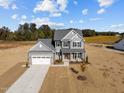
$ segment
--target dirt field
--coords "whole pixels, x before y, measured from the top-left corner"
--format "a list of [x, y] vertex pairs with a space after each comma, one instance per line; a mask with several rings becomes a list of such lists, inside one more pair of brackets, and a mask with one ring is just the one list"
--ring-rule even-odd
[[[124, 93], [124, 56], [123, 54], [119, 54], [111, 51], [108, 51], [103, 48], [91, 46], [87, 45], [86, 48], [87, 48], [87, 52], [89, 56], [89, 62], [92, 64], [87, 65], [87, 70], [84, 72], [82, 72], [79, 64], [75, 64], [71, 65], [68, 67], [52, 67], [50, 68], [45, 80], [42, 87], [40, 91], [40, 93]], [[80, 80], [76, 78], [80, 75], [81, 76], [85, 76], [86, 78], [86, 80]], [[76, 74], [69, 69], [72, 67], [80, 73]]]
[[33, 44], [26, 43], [20, 42], [0, 42], [0, 93], [5, 93], [6, 89], [16, 81], [22, 74], [27, 69], [23, 67], [25, 63], [27, 60], [27, 52], [30, 47], [32, 47]]
[[[89, 58], [89, 62], [92, 64], [87, 65], [87, 70], [84, 72], [81, 71], [80, 64], [72, 64], [68, 67], [51, 67], [49, 70], [45, 80], [42, 87], [40, 91], [40, 93], [124, 93], [124, 54], [118, 54], [120, 53], [105, 50], [104, 48], [95, 46], [87, 45], [86, 47]], [[32, 47], [33, 43], [32, 44], [12, 43], [10, 41], [9, 45], [8, 43], [0, 43], [0, 93], [4, 93], [7, 88], [15, 82], [26, 69], [27, 68], [22, 67], [27, 60], [27, 52], [30, 47]], [[86, 80], [79, 80], [76, 78], [80, 75], [81, 76], [85, 76], [86, 78]], [[72, 67], [80, 73], [76, 74], [69, 69]]]
[[9, 69], [18, 63], [24, 62], [23, 63], [27, 61], [27, 55], [28, 49], [32, 47], [33, 43], [32, 45], [28, 43], [25, 43], [25, 44], [21, 42], [19, 43], [18, 41], [17, 43], [13, 42], [7, 42], [1, 43], [0, 41], [0, 75], [1, 75]]

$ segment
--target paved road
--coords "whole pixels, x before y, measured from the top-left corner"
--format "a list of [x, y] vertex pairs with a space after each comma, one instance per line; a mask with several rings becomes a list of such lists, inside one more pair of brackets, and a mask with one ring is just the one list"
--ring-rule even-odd
[[49, 65], [32, 65], [18, 80], [5, 92], [8, 93], [38, 93], [42, 85], [44, 79], [48, 71], [49, 67]]

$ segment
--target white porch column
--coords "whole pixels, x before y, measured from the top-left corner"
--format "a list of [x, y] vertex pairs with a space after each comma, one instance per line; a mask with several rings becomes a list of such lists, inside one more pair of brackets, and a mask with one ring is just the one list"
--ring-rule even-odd
[[78, 61], [78, 53], [76, 53], [76, 61]]

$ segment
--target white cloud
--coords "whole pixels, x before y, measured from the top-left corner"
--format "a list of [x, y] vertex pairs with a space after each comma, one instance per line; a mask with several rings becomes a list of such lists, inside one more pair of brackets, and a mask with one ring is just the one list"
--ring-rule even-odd
[[26, 15], [22, 15], [20, 20], [19, 24], [23, 24], [29, 21], [27, 21], [27, 16]]
[[59, 27], [64, 26], [64, 23], [61, 23], [51, 22], [49, 18], [47, 17], [43, 18], [37, 18], [32, 20], [31, 22], [36, 23], [38, 27], [44, 24], [48, 25], [52, 27]]
[[81, 23], [79, 24], [84, 23], [84, 21], [80, 19], [79, 21], [71, 20], [68, 22], [71, 24], [76, 24]]
[[10, 1], [9, 0], [0, 0], [0, 6], [7, 9], [8, 7], [9, 9]]
[[50, 17], [57, 17], [61, 16], [61, 13], [54, 13], [50, 14]]
[[79, 3], [75, 0], [72, 2], [76, 5]]
[[106, 12], [104, 8], [102, 8], [96, 12], [98, 13], [96, 14], [102, 14]]
[[57, 11], [57, 10], [54, 4], [51, 0], [42, 0], [44, 1], [40, 1], [36, 6], [34, 9], [34, 12], [41, 11], [46, 11], [52, 13]]
[[85, 15], [89, 14], [88, 13], [88, 9], [84, 9], [83, 11], [82, 9], [82, 14]]
[[23, 20], [27, 19], [26, 15], [22, 15], [21, 18]]
[[110, 31], [115, 31], [120, 32], [124, 32], [124, 24], [114, 24], [116, 25], [111, 25], [110, 28], [109, 26], [107, 30]]
[[16, 4], [14, 4], [10, 7], [14, 10], [18, 8], [17, 7]]
[[91, 18], [90, 21], [95, 21], [102, 20], [104, 18]]
[[79, 20], [79, 23], [83, 23], [84, 21], [83, 20]]
[[75, 22], [72, 20], [70, 20], [70, 23], [73, 24]]
[[[52, 15], [56, 15], [55, 16], [57, 15], [58, 18], [57, 12], [58, 13], [65, 12], [68, 10], [66, 10], [67, 4], [68, 3], [67, 0], [43, 0], [38, 3], [37, 4], [33, 11], [35, 12], [35, 13], [39, 11], [40, 12], [49, 12], [51, 16]], [[60, 14], [59, 15], [60, 17]]]
[[57, 4], [61, 7], [59, 7], [60, 11], [64, 11], [66, 9], [67, 5], [67, 0], [57, 0]]
[[13, 19], [17, 19], [18, 15], [16, 14], [14, 14], [14, 16], [13, 14], [11, 18]]
[[111, 6], [114, 2], [114, 0], [98, 0], [100, 8], [101, 7], [106, 7]]
[[67, 10], [63, 11], [64, 13], [69, 14], [69, 12], [70, 11]]

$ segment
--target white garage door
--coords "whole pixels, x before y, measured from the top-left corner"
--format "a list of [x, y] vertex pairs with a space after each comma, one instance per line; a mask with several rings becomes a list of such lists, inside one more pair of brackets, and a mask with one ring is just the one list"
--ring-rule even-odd
[[50, 64], [51, 62], [51, 57], [49, 56], [32, 56], [32, 64]]

